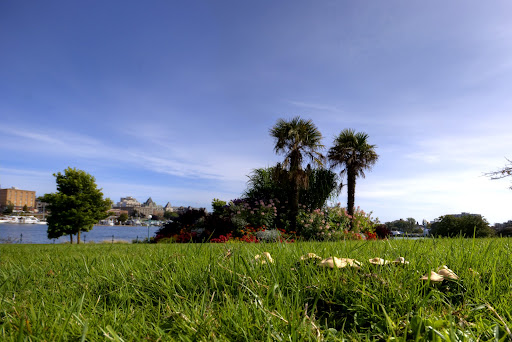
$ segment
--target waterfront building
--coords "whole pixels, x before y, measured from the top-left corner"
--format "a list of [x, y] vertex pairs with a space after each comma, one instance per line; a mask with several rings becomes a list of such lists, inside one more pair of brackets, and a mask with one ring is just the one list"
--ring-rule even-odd
[[155, 216], [163, 216], [164, 209], [161, 205], [157, 205], [150, 197], [143, 203], [138, 202], [133, 196], [128, 196], [121, 199], [116, 205], [111, 208], [114, 210], [119, 210], [126, 211], [129, 216], [142, 216], [146, 217], [150, 215]]
[[114, 206], [117, 207], [140, 207], [141, 205], [141, 203], [131, 196], [126, 196], [128, 197], [121, 198], [120, 202], [119, 202]]
[[36, 196], [36, 192], [29, 190], [22, 190], [15, 187], [11, 187], [13, 188], [0, 189], [0, 207], [4, 208], [10, 205], [14, 205], [14, 210], [22, 210], [26, 205], [29, 210], [34, 210], [35, 206]]
[[135, 210], [141, 214], [141, 215], [146, 217], [150, 215], [155, 216], [162, 216], [164, 212], [164, 208], [160, 205], [158, 205], [153, 201], [151, 197], [149, 197], [147, 201], [142, 204], [141, 207], [140, 207]]

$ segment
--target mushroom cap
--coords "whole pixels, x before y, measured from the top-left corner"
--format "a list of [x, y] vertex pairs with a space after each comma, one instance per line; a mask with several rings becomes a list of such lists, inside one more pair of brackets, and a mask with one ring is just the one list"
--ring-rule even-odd
[[459, 278], [456, 274], [445, 265], [443, 265], [438, 268], [437, 273], [445, 278], [451, 279], [454, 280], [458, 280]]
[[374, 265], [385, 265], [389, 263], [391, 261], [376, 257], [372, 259], [369, 259], [369, 263], [373, 264]]
[[333, 257], [329, 257], [329, 258], [322, 260], [319, 265], [323, 267], [338, 268], [343, 268], [348, 266], [353, 267], [360, 268], [360, 262], [354, 259], [342, 258]]
[[308, 253], [300, 257], [300, 260], [303, 261], [311, 259], [321, 259], [319, 260], [323, 259], [317, 255], [313, 253]]
[[397, 264], [409, 264], [409, 261], [406, 261], [404, 257], [399, 257], [393, 261], [392, 262], [392, 263]]
[[260, 263], [263, 264], [270, 263], [274, 263], [274, 262], [270, 254], [271, 253], [265, 252], [264, 251], [261, 255], [257, 255], [254, 257], [255, 261]]
[[429, 275], [425, 275], [420, 278], [422, 280], [429, 280], [432, 282], [442, 282], [444, 279], [444, 277], [437, 273], [433, 271], [431, 271], [430, 273], [430, 277]]

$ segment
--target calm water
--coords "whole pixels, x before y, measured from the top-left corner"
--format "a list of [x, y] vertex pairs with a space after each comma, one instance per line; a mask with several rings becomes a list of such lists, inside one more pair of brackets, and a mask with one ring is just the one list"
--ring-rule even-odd
[[[54, 240], [47, 239], [47, 225], [25, 224], [8, 224], [0, 223], [0, 243], [44, 244], [53, 243], [62, 243], [70, 241], [69, 236], [64, 236]], [[81, 232], [81, 240], [87, 242], [93, 241], [98, 242], [108, 241], [111, 242], [113, 238], [115, 241], [122, 240], [130, 242], [138, 238], [140, 240], [147, 239], [148, 235], [148, 228], [145, 226], [94, 226], [90, 232]], [[152, 226], [149, 229], [149, 236], [152, 238], [160, 227]], [[76, 243], [76, 236], [74, 236], [74, 243]]]

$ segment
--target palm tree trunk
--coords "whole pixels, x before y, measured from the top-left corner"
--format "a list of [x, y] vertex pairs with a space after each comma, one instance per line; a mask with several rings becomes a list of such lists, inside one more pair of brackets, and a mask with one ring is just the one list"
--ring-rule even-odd
[[354, 211], [355, 199], [356, 172], [353, 170], [348, 170], [347, 175], [347, 211], [351, 218], [350, 221], [350, 229], [353, 230]]
[[70, 244], [73, 244], [73, 234], [70, 234]]
[[80, 244], [80, 230], [78, 230], [77, 237], [77, 244]]

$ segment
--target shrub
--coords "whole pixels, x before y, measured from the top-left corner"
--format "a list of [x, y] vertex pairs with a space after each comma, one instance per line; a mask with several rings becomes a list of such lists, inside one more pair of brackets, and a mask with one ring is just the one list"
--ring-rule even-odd
[[274, 241], [272, 242], [280, 241], [281, 237], [281, 233], [279, 230], [275, 229], [270, 229], [272, 230], [267, 230], [257, 231], [256, 234], [256, 238], [261, 241], [265, 241], [269, 242]]
[[341, 231], [339, 227], [333, 226], [332, 227], [325, 212], [319, 209], [311, 211], [300, 210], [297, 219], [297, 228], [301, 237], [307, 240], [318, 240], [322, 241], [327, 240], [337, 240], [341, 238]]
[[155, 241], [158, 242], [164, 238], [174, 238], [178, 242], [190, 242], [192, 239], [197, 240], [199, 237], [197, 233], [192, 233], [191, 229], [201, 228], [205, 226], [207, 214], [204, 210], [190, 209], [181, 214], [173, 220], [166, 223], [156, 232]]
[[390, 230], [387, 226], [386, 224], [379, 224], [374, 227], [375, 231], [376, 234], [379, 239], [384, 239], [391, 235], [391, 231]]
[[232, 200], [227, 208], [227, 213], [231, 216], [231, 221], [237, 230], [240, 231], [248, 226], [267, 228], [275, 227], [275, 220], [277, 216], [277, 209], [276, 205], [280, 201], [271, 199], [267, 202], [262, 200], [250, 202], [246, 200], [239, 200]]
[[354, 212], [353, 217], [349, 215], [346, 209], [340, 206], [340, 202], [336, 206], [327, 208], [327, 214], [331, 225], [335, 225], [337, 229], [349, 229], [350, 225], [350, 220], [353, 219], [353, 224], [352, 231], [357, 233], [362, 232], [366, 234], [369, 232], [374, 233], [376, 223], [378, 223], [378, 219], [372, 218], [371, 213], [367, 213], [358, 206]]

